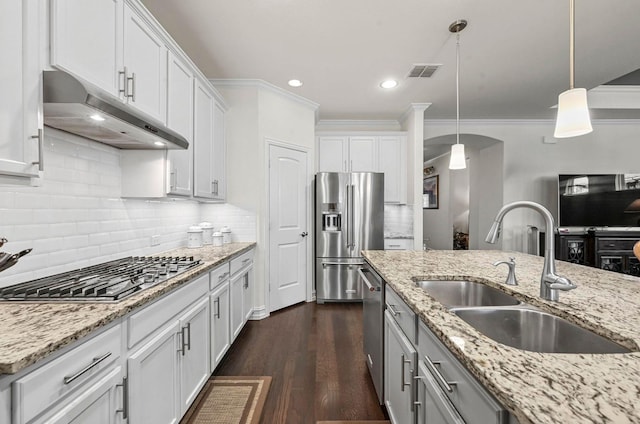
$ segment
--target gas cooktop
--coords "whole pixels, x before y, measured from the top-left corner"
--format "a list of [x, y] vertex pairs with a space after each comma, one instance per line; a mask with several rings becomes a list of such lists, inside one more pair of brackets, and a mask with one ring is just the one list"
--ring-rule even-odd
[[119, 301], [143, 290], [157, 285], [186, 271], [200, 264], [201, 260], [196, 260], [192, 257], [142, 257], [132, 256], [95, 265], [6, 287], [0, 289], [0, 301], [59, 301], [112, 302]]

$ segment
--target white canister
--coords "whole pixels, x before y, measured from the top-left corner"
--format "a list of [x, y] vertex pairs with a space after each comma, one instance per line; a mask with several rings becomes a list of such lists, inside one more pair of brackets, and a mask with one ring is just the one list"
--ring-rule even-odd
[[199, 248], [203, 246], [203, 230], [198, 226], [189, 226], [187, 233], [188, 233], [187, 246], [189, 248]]
[[226, 227], [222, 227], [220, 231], [221, 231], [223, 238], [223, 243], [226, 244], [231, 243], [231, 231], [228, 227], [224, 226]]
[[200, 222], [202, 223], [198, 224], [201, 228], [203, 232], [203, 244], [206, 245], [211, 245], [212, 243], [212, 238], [214, 229], [213, 225], [209, 222]]
[[223, 244], [223, 236], [221, 232], [214, 232], [212, 236], [212, 242], [213, 246], [222, 246]]

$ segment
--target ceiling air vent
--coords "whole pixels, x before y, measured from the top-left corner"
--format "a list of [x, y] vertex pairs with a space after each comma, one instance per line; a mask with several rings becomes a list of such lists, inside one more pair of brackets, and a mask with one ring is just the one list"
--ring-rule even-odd
[[414, 64], [408, 75], [409, 78], [428, 78], [432, 76], [441, 65], [442, 64]]

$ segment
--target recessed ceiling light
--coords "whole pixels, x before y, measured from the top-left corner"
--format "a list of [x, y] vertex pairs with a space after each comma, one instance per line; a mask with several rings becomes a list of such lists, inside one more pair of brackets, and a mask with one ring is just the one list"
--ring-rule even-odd
[[292, 87], [299, 87], [303, 85], [303, 84], [300, 80], [294, 79], [288, 81], [288, 85]]
[[155, 140], [154, 145], [159, 146], [165, 146], [165, 143], [164, 143], [160, 141], [156, 141]]
[[94, 114], [90, 116], [91, 119], [97, 121], [105, 121], [105, 118], [98, 114]]
[[386, 80], [381, 83], [380, 82], [380, 87], [387, 89], [394, 88], [398, 85], [398, 82], [396, 80], [388, 79], [390, 80]]

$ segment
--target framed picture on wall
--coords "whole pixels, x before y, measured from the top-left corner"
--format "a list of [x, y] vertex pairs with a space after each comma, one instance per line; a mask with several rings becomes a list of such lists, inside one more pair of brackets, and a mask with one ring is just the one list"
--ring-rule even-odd
[[423, 209], [438, 209], [439, 205], [439, 200], [438, 202], [439, 194], [439, 175], [423, 178]]

